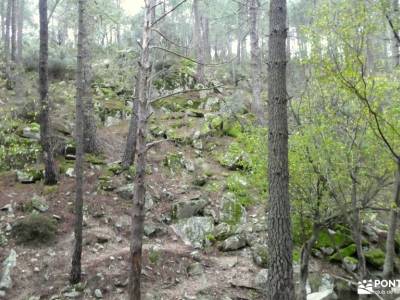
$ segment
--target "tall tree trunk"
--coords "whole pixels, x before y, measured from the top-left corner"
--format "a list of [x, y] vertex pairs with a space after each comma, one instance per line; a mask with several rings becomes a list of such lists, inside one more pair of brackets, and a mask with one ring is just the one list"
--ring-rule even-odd
[[17, 58], [17, 0], [12, 0], [11, 15], [11, 59], [13, 63], [13, 66], [16, 62]]
[[6, 12], [6, 1], [1, 1], [1, 34], [1, 38], [3, 42], [3, 51], [5, 51], [5, 34]]
[[10, 29], [11, 21], [12, 1], [13, 0], [8, 0], [7, 3], [7, 8], [5, 26], [6, 26], [5, 33], [5, 43], [4, 41], [5, 47], [4, 56], [6, 66], [6, 70], [5, 70], [7, 82], [7, 86], [9, 89], [11, 85], [10, 82], [10, 68], [11, 70], [10, 63], [10, 39], [11, 33]]
[[133, 100], [133, 104], [131, 117], [129, 127], [128, 135], [126, 144], [125, 149], [122, 160], [122, 167], [127, 168], [134, 163], [136, 153], [137, 137], [138, 120], [137, 116], [138, 110], [138, 104], [139, 106], [138, 98], [139, 84], [140, 80], [139, 78], [140, 74], [138, 74], [135, 85], [135, 99]]
[[140, 281], [142, 266], [142, 246], [143, 232], [145, 213], [144, 208], [146, 188], [145, 184], [147, 147], [146, 143], [147, 121], [149, 115], [148, 108], [149, 83], [149, 79], [151, 72], [150, 54], [151, 28], [152, 19], [151, 16], [151, 7], [155, 5], [155, 0], [145, 1], [145, 12], [142, 43], [142, 50], [140, 62], [138, 94], [138, 107], [137, 116], [138, 120], [137, 141], [137, 153], [136, 174], [134, 182], [134, 194], [132, 212], [132, 222], [130, 252], [129, 294], [129, 300], [141, 300], [141, 286]]
[[207, 16], [203, 16], [202, 20], [204, 21], [202, 22], [203, 28], [203, 41], [202, 46], [203, 44], [203, 49], [205, 60], [205, 61], [209, 62], [211, 58], [211, 51], [209, 35], [209, 20]]
[[40, 0], [39, 3], [40, 31], [40, 48], [39, 71], [39, 83], [40, 105], [40, 140], [43, 153], [45, 168], [45, 179], [44, 177], [45, 184], [51, 185], [57, 183], [57, 175], [55, 167], [51, 142], [50, 119], [49, 115], [50, 107], [50, 102], [48, 96], [48, 33], [47, 10], [47, 0]]
[[298, 300], [307, 300], [307, 293], [306, 289], [309, 272], [309, 261], [311, 256], [311, 252], [314, 245], [318, 238], [320, 229], [318, 225], [314, 222], [313, 228], [312, 235], [308, 241], [304, 244], [301, 251], [300, 274], [300, 279], [298, 295]]
[[[400, 59], [399, 46], [399, 42], [396, 37], [394, 31], [392, 34], [392, 48], [393, 66], [395, 67], [399, 65], [400, 65]], [[393, 0], [392, 5], [393, 15], [395, 20], [398, 20], [399, 18], [398, 14], [399, 12], [399, 0]], [[397, 22], [393, 23], [397, 25]]]
[[24, 91], [22, 74], [23, 76], [23, 65], [22, 61], [23, 47], [23, 33], [24, 5], [24, 0], [19, 0], [18, 2], [17, 25], [17, 49], [16, 66], [16, 70], [15, 79], [16, 89], [15, 87], [17, 101], [21, 102]]
[[261, 101], [261, 62], [259, 42], [258, 24], [259, 16], [259, 11], [260, 5], [258, 0], [250, 0], [250, 27], [251, 49], [251, 62], [252, 84], [252, 92], [253, 96], [252, 111], [256, 115], [259, 125], [263, 125], [265, 123], [263, 107]]
[[85, 0], [79, 2], [80, 7], [79, 11], [82, 16], [80, 16], [78, 28], [78, 44], [79, 42], [79, 34], [81, 39], [81, 47], [80, 52], [82, 68], [83, 81], [85, 84], [82, 88], [82, 95], [84, 110], [84, 151], [87, 153], [95, 153], [99, 151], [99, 147], [96, 134], [96, 121], [94, 113], [94, 108], [92, 98], [91, 86], [92, 80], [91, 53], [90, 51], [92, 43], [92, 35], [90, 32], [92, 20], [92, 16], [88, 13], [90, 1]]
[[193, 0], [194, 25], [194, 36], [195, 48], [196, 58], [197, 62], [196, 79], [198, 83], [205, 83], [204, 62], [204, 56], [202, 43], [201, 24], [201, 18], [199, 8], [199, 0]]
[[357, 193], [357, 188], [356, 171], [351, 176], [352, 182], [352, 186], [351, 199], [353, 214], [353, 218], [351, 223], [353, 240], [356, 246], [357, 251], [358, 263], [358, 268], [359, 280], [363, 280], [367, 274], [366, 262], [362, 246], [361, 230], [360, 211], [358, 206]]
[[288, 158], [288, 132], [287, 109], [286, 66], [286, 44], [287, 32], [286, 23], [287, 9], [286, 0], [271, 0], [269, 15], [270, 32], [269, 36], [268, 87], [268, 122], [269, 126], [268, 147], [269, 200], [268, 205], [268, 242], [269, 264], [268, 280], [266, 292], [268, 300], [294, 300], [294, 291], [292, 257], [292, 242], [290, 206], [288, 187], [289, 181]]
[[76, 147], [76, 159], [75, 163], [76, 183], [75, 206], [75, 216], [74, 229], [75, 241], [72, 259], [72, 264], [70, 276], [70, 282], [75, 284], [81, 281], [81, 267], [82, 245], [83, 209], [83, 180], [84, 172], [83, 168], [85, 148], [85, 132], [84, 128], [85, 124], [85, 102], [88, 92], [88, 78], [86, 73], [87, 69], [87, 59], [86, 54], [87, 52], [86, 29], [84, 25], [87, 7], [87, 0], [79, 0], [78, 5], [78, 20], [79, 24], [78, 39], [77, 70], [76, 86], [77, 90], [76, 101], [76, 116], [75, 121], [76, 127], [75, 131]]
[[386, 253], [383, 271], [383, 278], [389, 278], [393, 276], [394, 269], [395, 247], [395, 240], [397, 228], [398, 219], [399, 215], [398, 211], [400, 207], [400, 158], [397, 158], [397, 167], [395, 183], [395, 187], [394, 200], [397, 208], [391, 210], [390, 222], [388, 230], [387, 238], [386, 243]]

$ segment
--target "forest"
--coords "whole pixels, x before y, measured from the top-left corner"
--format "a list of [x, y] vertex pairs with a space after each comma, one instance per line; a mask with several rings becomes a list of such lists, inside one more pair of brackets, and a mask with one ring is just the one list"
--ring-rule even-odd
[[19, 300], [94, 299], [129, 300], [306, 300], [400, 299], [400, 0], [0, 0], [0, 299]]

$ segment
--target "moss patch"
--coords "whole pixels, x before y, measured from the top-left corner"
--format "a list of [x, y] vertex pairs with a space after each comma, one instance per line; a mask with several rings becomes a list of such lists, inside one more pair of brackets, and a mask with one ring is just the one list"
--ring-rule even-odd
[[376, 248], [374, 249], [370, 249], [364, 253], [367, 263], [374, 267], [375, 268], [380, 269], [383, 267], [385, 258], [385, 253], [380, 249]]

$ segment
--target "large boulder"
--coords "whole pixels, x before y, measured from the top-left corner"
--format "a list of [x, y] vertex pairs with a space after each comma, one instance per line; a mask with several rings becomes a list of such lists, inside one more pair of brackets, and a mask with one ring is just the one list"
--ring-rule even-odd
[[173, 205], [172, 210], [172, 217], [176, 219], [179, 219], [188, 218], [202, 213], [204, 209], [208, 203], [208, 201], [204, 199], [194, 199], [196, 200], [182, 201], [178, 202]]
[[214, 227], [214, 223], [212, 217], [199, 217], [197, 216], [189, 218], [180, 220], [176, 224], [172, 225], [172, 228], [177, 235], [185, 242], [185, 244], [193, 246], [195, 248], [200, 248], [204, 247], [207, 239], [208, 235], [212, 234]]
[[233, 251], [241, 249], [245, 247], [246, 247], [247, 243], [246, 238], [242, 235], [233, 235], [228, 238], [221, 243], [219, 248], [220, 248], [221, 251]]
[[233, 193], [226, 193], [225, 195], [224, 193], [221, 203], [220, 210], [220, 214], [219, 218], [220, 222], [224, 222], [230, 224], [241, 224], [246, 223], [247, 217], [246, 209], [241, 204]]
[[364, 252], [365, 257], [368, 264], [377, 269], [382, 269], [383, 265], [384, 265], [385, 255], [385, 254], [381, 249], [377, 248], [372, 248]]

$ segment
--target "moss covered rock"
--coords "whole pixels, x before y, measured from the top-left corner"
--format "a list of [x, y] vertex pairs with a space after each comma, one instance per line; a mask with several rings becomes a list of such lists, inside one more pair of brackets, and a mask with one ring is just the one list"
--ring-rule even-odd
[[375, 268], [380, 269], [383, 267], [385, 258], [385, 253], [380, 249], [376, 248], [372, 248], [370, 249], [364, 253], [366, 260], [368, 264]]
[[345, 257], [351, 257], [355, 255], [357, 251], [355, 243], [350, 245], [344, 248], [338, 250], [338, 252], [330, 256], [329, 259], [332, 262], [342, 262]]

